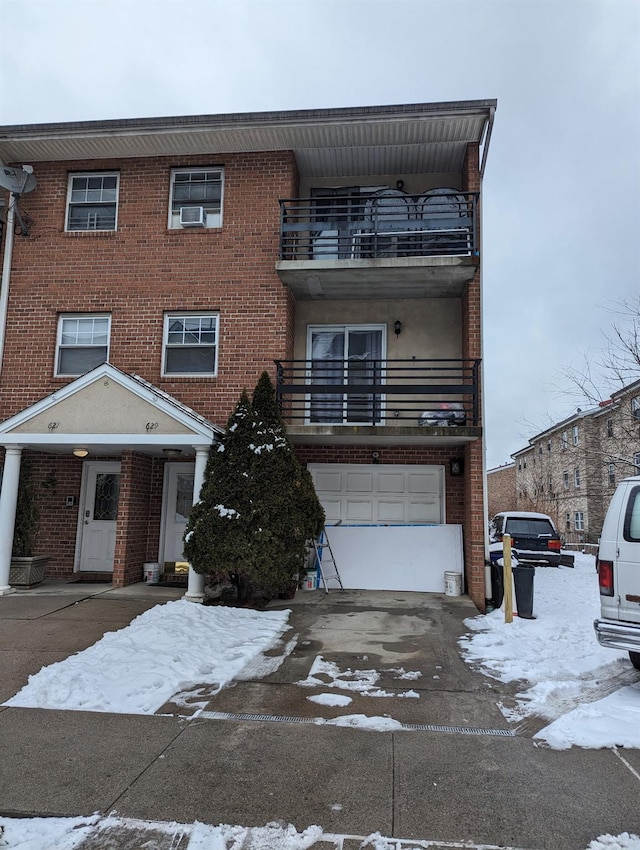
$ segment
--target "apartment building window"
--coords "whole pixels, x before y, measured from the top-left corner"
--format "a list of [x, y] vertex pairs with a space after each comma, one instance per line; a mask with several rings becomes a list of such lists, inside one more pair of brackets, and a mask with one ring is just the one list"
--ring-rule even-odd
[[640, 396], [635, 396], [631, 401], [631, 406], [632, 414], [633, 418], [639, 420], [640, 418]]
[[606, 436], [609, 437], [613, 437], [614, 434], [613, 419], [610, 418], [606, 420]]
[[75, 376], [82, 375], [108, 360], [110, 329], [110, 315], [60, 315], [58, 327], [55, 374], [59, 376]]
[[579, 428], [576, 424], [576, 426], [573, 426], [572, 433], [572, 442], [574, 446], [578, 446], [579, 444]]
[[569, 489], [569, 475], [568, 471], [564, 471], [563, 474], [563, 485], [565, 490]]
[[566, 524], [566, 530], [569, 531], [571, 530], [571, 515], [568, 511], [566, 514], [565, 526]]
[[574, 515], [574, 527], [576, 531], [584, 531], [584, 513], [580, 511], [576, 511]]
[[566, 450], [568, 446], [568, 433], [567, 431], [563, 431], [561, 435], [561, 439], [560, 443], [561, 447], [562, 450]]
[[197, 375], [215, 376], [217, 372], [218, 315], [213, 313], [193, 314], [165, 314], [163, 349], [163, 376], [182, 376]]
[[542, 448], [542, 444], [540, 444], [538, 448], [538, 453], [540, 457], [542, 454], [543, 449]]
[[87, 173], [71, 174], [69, 178], [67, 202], [66, 231], [116, 231], [119, 183], [119, 176], [117, 172], [105, 172], [103, 173]]
[[635, 472], [636, 474], [640, 474], [640, 452], [635, 452], [634, 455], [634, 460]]
[[615, 464], [608, 464], [608, 485], [615, 485], [616, 481], [615, 472]]
[[218, 228], [222, 226], [223, 191], [224, 179], [223, 170], [219, 168], [194, 168], [172, 169], [171, 178], [169, 229], [208, 228]]
[[522, 462], [519, 458], [517, 466], [518, 471], [521, 471], [522, 469]]
[[548, 441], [547, 439], [547, 451], [550, 452], [552, 451], [552, 442], [550, 438]]
[[579, 489], [580, 485], [580, 471], [577, 467], [574, 472], [574, 487]]

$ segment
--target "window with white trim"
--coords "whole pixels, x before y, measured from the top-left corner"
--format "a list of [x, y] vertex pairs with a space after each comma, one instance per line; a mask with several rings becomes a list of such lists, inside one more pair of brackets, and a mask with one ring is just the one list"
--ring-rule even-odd
[[578, 446], [579, 444], [579, 426], [575, 425], [572, 430], [572, 442], [574, 446]]
[[574, 487], [579, 489], [580, 485], [580, 471], [577, 467], [574, 472]]
[[108, 361], [110, 329], [110, 316], [106, 314], [96, 315], [60, 315], [58, 325], [55, 372], [55, 376], [77, 376], [82, 375], [99, 365]]
[[635, 452], [634, 454], [634, 458], [635, 474], [640, 474], [640, 452]]
[[202, 168], [174, 168], [171, 173], [170, 205], [169, 210], [169, 229], [206, 228], [220, 228], [222, 224], [224, 174], [221, 168]]
[[633, 418], [637, 420], [640, 419], [640, 396], [637, 396], [631, 399], [631, 409]]
[[565, 490], [570, 488], [569, 487], [569, 475], [568, 471], [564, 471], [563, 474], [563, 485]]
[[90, 173], [69, 174], [66, 221], [65, 230], [70, 231], [116, 231], [119, 184], [119, 172], [90, 172]]
[[561, 449], [563, 450], [567, 449], [568, 445], [568, 433], [567, 431], [563, 431], [561, 435]]
[[606, 420], [606, 436], [609, 437], [613, 437], [614, 433], [613, 419], [610, 418]]
[[218, 334], [219, 317], [217, 313], [173, 313], [165, 315], [164, 327], [162, 376], [215, 376], [217, 372]]
[[576, 531], [584, 531], [584, 513], [581, 511], [576, 511], [574, 514], [574, 527]]
[[609, 485], [615, 485], [616, 481], [615, 472], [615, 465], [611, 463], [612, 464], [608, 464], [608, 481]]

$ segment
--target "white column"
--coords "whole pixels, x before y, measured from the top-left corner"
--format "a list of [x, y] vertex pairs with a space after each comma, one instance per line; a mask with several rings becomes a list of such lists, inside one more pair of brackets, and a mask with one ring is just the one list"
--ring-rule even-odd
[[16, 513], [22, 446], [12, 446], [5, 449], [5, 456], [4, 469], [0, 494], [0, 596], [5, 595], [14, 591], [9, 584], [9, 580]]
[[[204, 480], [204, 475], [209, 453], [209, 446], [197, 446], [196, 451], [193, 496], [193, 505], [199, 501], [200, 493]], [[188, 586], [185, 598], [193, 602], [202, 603], [205, 597], [204, 590], [205, 576], [198, 573], [190, 566], [188, 576]]]

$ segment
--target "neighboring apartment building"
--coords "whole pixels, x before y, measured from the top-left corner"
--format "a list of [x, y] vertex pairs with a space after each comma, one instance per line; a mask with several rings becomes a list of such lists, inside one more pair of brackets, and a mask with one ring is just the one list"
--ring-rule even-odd
[[495, 516], [498, 512], [516, 510], [517, 506], [516, 483], [516, 464], [511, 462], [487, 471], [487, 488], [488, 518]]
[[[159, 561], [167, 572], [182, 560], [182, 536], [190, 506], [199, 493], [206, 460], [243, 388], [252, 389], [264, 368], [272, 374], [295, 452], [310, 468], [330, 525], [460, 528], [467, 591], [479, 608], [484, 608], [484, 524], [481, 399], [480, 192], [496, 101], [486, 101], [3, 127], [0, 133], [0, 159], [7, 164], [33, 166], [37, 187], [26, 195], [8, 197], [0, 321], [3, 351], [0, 387], [0, 444], [6, 451], [0, 509], [0, 594], [5, 586], [21, 457], [30, 457], [40, 506], [38, 549], [50, 556], [48, 576], [83, 580], [106, 578], [121, 586], [141, 579], [144, 562]], [[420, 571], [440, 575], [452, 562], [421, 542], [419, 552], [396, 547], [381, 581], [390, 588], [418, 553]], [[359, 543], [360, 560], [375, 556], [378, 544], [371, 529]], [[189, 597], [202, 598], [202, 578], [189, 572]]]
[[516, 466], [516, 493], [518, 509], [540, 511], [551, 515], [567, 543], [597, 543], [606, 510], [618, 482], [623, 478], [640, 473], [640, 380], [625, 387], [597, 406], [584, 411], [579, 410], [572, 416], [530, 439], [528, 447], [513, 454]]

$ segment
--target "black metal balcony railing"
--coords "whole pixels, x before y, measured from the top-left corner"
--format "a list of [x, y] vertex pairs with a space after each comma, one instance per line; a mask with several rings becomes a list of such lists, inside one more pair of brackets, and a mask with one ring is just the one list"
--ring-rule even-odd
[[477, 193], [458, 193], [451, 195], [404, 196], [400, 194], [389, 195], [360, 195], [280, 200], [281, 218], [280, 260], [376, 259], [381, 258], [447, 256], [470, 256], [478, 253], [477, 222]]
[[276, 388], [277, 400], [285, 421], [292, 423], [354, 425], [474, 426], [479, 425], [478, 392], [479, 360], [323, 360], [275, 361], [277, 368]]

